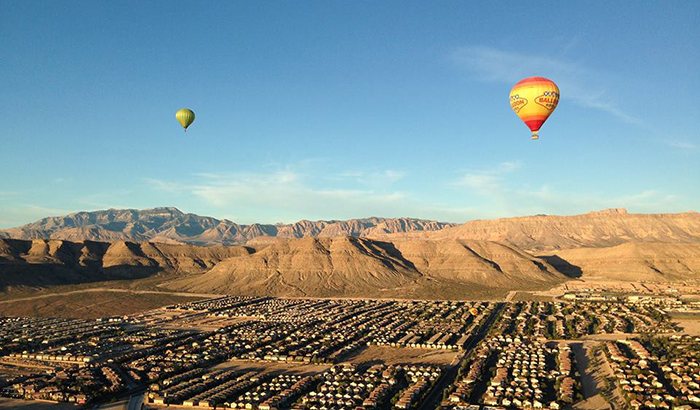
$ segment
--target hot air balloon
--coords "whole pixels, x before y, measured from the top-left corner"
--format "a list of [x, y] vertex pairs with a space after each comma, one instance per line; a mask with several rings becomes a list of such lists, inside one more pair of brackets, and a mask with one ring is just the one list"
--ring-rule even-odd
[[470, 314], [474, 316], [478, 315], [478, 310], [475, 308], [473, 307], [469, 309]]
[[543, 77], [530, 77], [517, 82], [510, 91], [510, 103], [513, 110], [532, 132], [532, 139], [536, 141], [539, 137], [539, 131], [541, 127], [555, 109], [559, 101], [560, 94], [558, 86], [552, 81]]
[[193, 111], [187, 108], [182, 108], [176, 112], [175, 116], [178, 121], [186, 132], [187, 128], [193, 123], [195, 119], [195, 115]]

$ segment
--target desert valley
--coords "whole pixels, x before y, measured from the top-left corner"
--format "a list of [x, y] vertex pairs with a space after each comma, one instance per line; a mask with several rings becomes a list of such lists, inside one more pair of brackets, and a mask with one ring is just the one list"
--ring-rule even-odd
[[287, 225], [242, 225], [181, 212], [173, 207], [144, 210], [107, 210], [47, 218], [25, 226], [0, 231], [0, 397], [0, 407], [46, 408], [77, 407], [137, 409], [141, 408], [360, 409], [557, 409], [696, 408], [700, 403], [697, 368], [700, 351], [700, 213], [673, 214], [629, 214], [622, 208], [571, 216], [538, 216], [472, 221], [462, 225], [406, 218], [371, 218], [342, 221], [303, 221]]
[[513, 291], [537, 291], [591, 283], [627, 284], [642, 283], [695, 285], [700, 279], [700, 214], [693, 212], [678, 214], [629, 214], [624, 210], [614, 209], [573, 216], [538, 216], [472, 221], [460, 225], [407, 218], [394, 219], [372, 218], [343, 221], [302, 221], [288, 225], [239, 225], [230, 221], [186, 214], [172, 207], [147, 210], [107, 210], [47, 218], [34, 223], [0, 232], [4, 239], [0, 239], [0, 285], [6, 296], [48, 291], [55, 285], [101, 286], [101, 282], [141, 283], [154, 290], [250, 296], [368, 297], [434, 299], [496, 298]]
[[700, 139], [696, 92], [700, 87], [700, 1], [592, 2], [338, 1], [133, 1], [0, 0], [1, 77], [0, 186], [0, 410], [700, 410]]

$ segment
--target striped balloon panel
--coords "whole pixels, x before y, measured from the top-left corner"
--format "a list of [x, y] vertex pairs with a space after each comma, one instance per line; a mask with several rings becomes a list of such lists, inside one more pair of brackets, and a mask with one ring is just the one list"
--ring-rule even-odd
[[195, 119], [195, 115], [193, 111], [189, 109], [184, 108], [176, 111], [176, 118], [183, 128], [187, 129], [187, 127], [191, 125]]
[[542, 125], [555, 109], [559, 101], [559, 89], [553, 81], [542, 77], [530, 77], [520, 81], [514, 85], [510, 93], [510, 101], [512, 109], [531, 131], [535, 132], [539, 130]]

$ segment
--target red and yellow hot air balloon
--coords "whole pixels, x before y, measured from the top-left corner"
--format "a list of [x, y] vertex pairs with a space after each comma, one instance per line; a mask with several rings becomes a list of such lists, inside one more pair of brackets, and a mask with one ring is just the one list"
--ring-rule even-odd
[[539, 131], [541, 127], [555, 109], [559, 101], [560, 94], [558, 86], [552, 81], [543, 77], [530, 77], [517, 82], [510, 91], [510, 103], [513, 110], [532, 132], [532, 139], [536, 141], [539, 137]]

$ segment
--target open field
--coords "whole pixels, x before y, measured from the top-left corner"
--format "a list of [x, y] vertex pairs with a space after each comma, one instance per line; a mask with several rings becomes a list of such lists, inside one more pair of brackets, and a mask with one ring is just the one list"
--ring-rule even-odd
[[311, 375], [320, 373], [327, 370], [332, 366], [329, 364], [309, 364], [278, 362], [259, 362], [259, 363], [243, 360], [230, 360], [225, 362], [221, 363], [214, 367], [216, 369], [221, 369], [243, 371], [255, 371], [261, 374], [285, 372], [294, 373], [305, 375]]
[[685, 334], [696, 336], [700, 336], [700, 318], [695, 319], [674, 319], [674, 321], [678, 323], [684, 330]]
[[669, 316], [671, 316], [672, 320], [677, 323], [683, 328], [685, 333], [689, 335], [696, 336], [700, 336], [700, 314], [680, 313], [673, 313]]
[[539, 292], [514, 291], [512, 296], [510, 300], [513, 301], [537, 301], [550, 302], [554, 300], [554, 296], [543, 294]]
[[167, 289], [161, 289], [160, 285], [165, 281], [186, 275], [161, 272], [149, 277], [133, 279], [119, 279], [75, 284], [71, 284], [42, 287], [16, 286], [9, 286], [0, 291], [0, 301], [4, 300], [31, 297], [41, 295], [62, 293], [79, 290], [96, 289], [104, 288], [111, 289], [145, 290], [156, 291], [167, 291]]
[[458, 353], [454, 351], [439, 350], [433, 349], [407, 348], [397, 348], [385, 346], [368, 346], [355, 355], [346, 360], [356, 364], [374, 363], [395, 364], [426, 364], [449, 365], [457, 357]]
[[[100, 317], [126, 315], [171, 304], [186, 302], [220, 296], [217, 294], [186, 292], [165, 288], [169, 281], [179, 277], [191, 278], [198, 275], [157, 274], [152, 277], [126, 280], [119, 280], [55, 286], [45, 288], [19, 287], [9, 288], [0, 293], [0, 316], [58, 317], [90, 319]], [[454, 285], [448, 294], [441, 294], [445, 299], [462, 300], [503, 300], [507, 293], [503, 290], [479, 288]], [[408, 292], [404, 298], [429, 300], [433, 299], [439, 289], [434, 289], [426, 293], [414, 294]], [[358, 297], [342, 297], [333, 299], [362, 300]], [[383, 300], [403, 300], [395, 297], [388, 297]]]
[[43, 294], [32, 297], [0, 301], [0, 316], [19, 316], [76, 318], [89, 319], [108, 316], [126, 315], [171, 304], [188, 302], [203, 299], [203, 296], [186, 296], [182, 294], [174, 294], [132, 291], [120, 289], [93, 289], [82, 291], [76, 291], [54, 294]]
[[577, 363], [580, 372], [582, 376], [581, 380], [583, 389], [584, 399], [573, 405], [573, 408], [579, 410], [596, 410], [611, 409], [611, 406], [602, 394], [605, 390], [605, 378], [610, 376], [609, 369], [605, 368], [605, 359], [599, 350], [593, 349], [600, 344], [593, 342], [585, 341], [581, 343], [570, 343], [576, 355]]
[[6, 398], [0, 397], [0, 409], [10, 409], [33, 410], [53, 410], [76, 409], [75, 405], [64, 403], [56, 403], [36, 401], [30, 401]]
[[661, 295], [665, 294], [674, 295], [700, 295], [700, 285], [697, 281], [679, 282], [644, 282], [588, 279], [584, 280], [580, 279], [575, 279], [559, 284], [547, 290], [541, 291], [534, 291], [533, 294], [544, 296], [560, 296], [568, 292], [586, 291], [607, 292], [612, 292], [620, 294], [646, 294]]
[[574, 404], [572, 409], [583, 410], [607, 410], [611, 409], [610, 405], [602, 395], [605, 385], [601, 372], [599, 361], [595, 356], [595, 347], [601, 344], [597, 342], [585, 341], [561, 341], [559, 345], [567, 345], [571, 348], [576, 360], [576, 365], [580, 375], [580, 380], [584, 399]]

